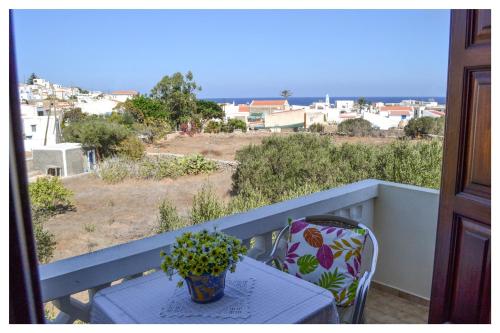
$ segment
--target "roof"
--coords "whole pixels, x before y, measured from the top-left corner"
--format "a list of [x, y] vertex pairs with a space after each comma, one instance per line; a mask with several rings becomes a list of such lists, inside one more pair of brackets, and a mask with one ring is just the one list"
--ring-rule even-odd
[[238, 111], [239, 109], [239, 112], [249, 112], [249, 106], [245, 104], [239, 104], [238, 108], [239, 107]]
[[133, 90], [119, 90], [111, 92], [112, 95], [138, 95], [138, 92]]
[[338, 116], [341, 118], [356, 118], [359, 116], [355, 113], [342, 113]]
[[404, 115], [409, 116], [411, 115], [411, 113], [410, 111], [402, 110], [396, 110], [394, 111], [389, 111], [389, 115], [392, 116], [400, 116]]
[[433, 114], [440, 116], [445, 116], [445, 113], [441, 111], [433, 110], [427, 110]]
[[252, 100], [251, 105], [254, 106], [275, 106], [288, 104], [288, 101], [286, 100]]
[[396, 105], [394, 106], [382, 106], [380, 109], [380, 111], [411, 111], [413, 110], [412, 107], [406, 106], [400, 106]]

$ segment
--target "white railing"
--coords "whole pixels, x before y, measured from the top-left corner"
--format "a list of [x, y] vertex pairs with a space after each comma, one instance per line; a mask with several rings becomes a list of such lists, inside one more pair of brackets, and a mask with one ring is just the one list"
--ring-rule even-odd
[[[386, 219], [387, 215], [376, 211], [377, 200], [386, 205], [388, 200], [379, 197], [380, 192], [386, 193], [392, 187], [411, 191], [438, 192], [432, 190], [375, 180], [366, 180], [267, 206], [250, 211], [225, 217], [198, 225], [107, 248], [87, 254], [39, 266], [43, 302], [52, 302], [60, 311], [54, 323], [71, 323], [78, 319], [88, 323], [93, 297], [97, 291], [121, 280], [135, 278], [159, 267], [160, 261], [159, 253], [162, 249], [166, 250], [174, 242], [176, 237], [186, 231], [216, 228], [241, 239], [250, 248], [248, 255], [257, 259], [265, 258], [270, 252], [274, 233], [282, 229], [287, 224], [287, 219], [327, 213], [348, 217], [363, 223], [374, 230], [378, 238], [377, 224], [375, 216]], [[72, 295], [87, 290], [89, 302], [84, 303], [74, 298]], [[379, 241], [381, 253], [393, 251], [396, 249], [388, 249]], [[386, 285], [395, 285], [390, 281]], [[386, 242], [390, 244], [390, 239]]]

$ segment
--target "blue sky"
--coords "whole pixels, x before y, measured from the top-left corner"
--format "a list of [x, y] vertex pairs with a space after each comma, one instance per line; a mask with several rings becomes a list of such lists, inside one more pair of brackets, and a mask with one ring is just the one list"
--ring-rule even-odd
[[328, 92], [331, 96], [445, 96], [449, 39], [449, 10], [276, 10], [211, 10], [207, 11], [143, 10], [15, 10], [14, 18], [18, 73], [20, 82], [34, 72], [52, 82], [98, 90], [134, 89], [146, 94], [163, 75], [190, 70], [203, 89], [199, 97], [239, 97], [278, 96], [281, 90], [290, 88], [295, 96], [322, 96]]

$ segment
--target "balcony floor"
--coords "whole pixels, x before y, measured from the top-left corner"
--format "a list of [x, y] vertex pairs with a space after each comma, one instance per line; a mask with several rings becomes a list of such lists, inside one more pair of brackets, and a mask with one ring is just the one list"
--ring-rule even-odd
[[365, 315], [367, 324], [426, 324], [428, 319], [428, 306], [423, 305], [380, 289], [371, 287], [368, 294], [365, 306]]

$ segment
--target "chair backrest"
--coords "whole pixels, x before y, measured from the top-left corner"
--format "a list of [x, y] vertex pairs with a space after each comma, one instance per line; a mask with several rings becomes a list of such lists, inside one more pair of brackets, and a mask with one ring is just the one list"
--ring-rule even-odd
[[[319, 215], [309, 216], [305, 218], [305, 222], [317, 225], [338, 227], [346, 229], [351, 229], [360, 228], [366, 230], [367, 234], [366, 240], [363, 248], [359, 282], [354, 304], [353, 319], [349, 322], [356, 323], [361, 323], [363, 318], [364, 307], [368, 290], [376, 268], [378, 253], [378, 243], [372, 231], [364, 225], [354, 220], [343, 217], [327, 214], [323, 215]], [[279, 242], [287, 241], [288, 237], [281, 237], [288, 233], [288, 226], [282, 230], [278, 236], [278, 241], [275, 247], [280, 247]], [[286, 253], [282, 252], [278, 254], [281, 260]]]

